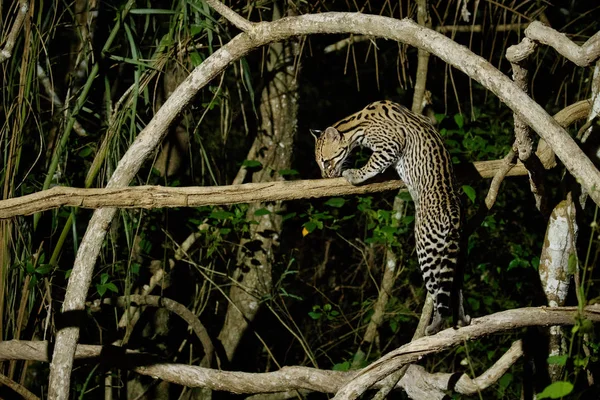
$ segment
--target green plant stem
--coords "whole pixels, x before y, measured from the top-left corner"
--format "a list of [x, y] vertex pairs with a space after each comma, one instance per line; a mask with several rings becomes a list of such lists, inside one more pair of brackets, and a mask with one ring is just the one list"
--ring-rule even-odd
[[[99, 72], [99, 63], [97, 62], [92, 68], [80, 95], [77, 100], [75, 105], [69, 116], [66, 126], [59, 143], [54, 152], [42, 189], [45, 190], [49, 188], [61, 157], [67, 144], [78, 113], [83, 107], [93, 83]], [[124, 18], [134, 4], [134, 0], [130, 0], [125, 6], [120, 18], [119, 17], [102, 49], [102, 56], [107, 52], [121, 27]], [[42, 213], [35, 213], [33, 220], [33, 229], [36, 230]]]

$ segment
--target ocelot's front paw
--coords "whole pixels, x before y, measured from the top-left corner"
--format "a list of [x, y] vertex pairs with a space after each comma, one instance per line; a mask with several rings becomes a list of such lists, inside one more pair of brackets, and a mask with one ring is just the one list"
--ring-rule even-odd
[[353, 185], [356, 185], [364, 181], [363, 180], [360, 176], [357, 169], [347, 169], [342, 172], [342, 176], [350, 183]]

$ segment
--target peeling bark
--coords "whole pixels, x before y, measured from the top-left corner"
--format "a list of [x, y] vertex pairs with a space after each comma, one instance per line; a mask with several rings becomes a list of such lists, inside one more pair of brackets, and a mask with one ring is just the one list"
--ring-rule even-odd
[[[578, 229], [575, 220], [576, 209], [574, 203], [569, 199], [561, 202], [554, 208], [549, 220], [540, 259], [539, 272], [542, 285], [550, 307], [559, 307], [564, 305], [570, 285], [570, 278], [573, 273], [569, 269], [576, 257], [576, 242]], [[563, 337], [559, 326], [554, 326], [549, 329], [550, 335], [549, 356], [565, 354], [566, 348], [566, 343]], [[553, 381], [559, 380], [562, 374], [563, 366], [551, 363], [548, 367], [550, 375]]]

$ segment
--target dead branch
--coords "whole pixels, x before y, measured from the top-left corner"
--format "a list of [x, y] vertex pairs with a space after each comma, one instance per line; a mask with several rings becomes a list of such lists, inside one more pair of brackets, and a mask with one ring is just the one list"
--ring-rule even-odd
[[[305, 367], [285, 367], [278, 371], [265, 373], [249, 373], [217, 370], [187, 365], [156, 363], [135, 367], [135, 358], [150, 355], [111, 346], [77, 345], [75, 358], [93, 359], [110, 353], [117, 365], [132, 369], [141, 374], [190, 387], [202, 387], [236, 393], [269, 393], [293, 390], [308, 390], [334, 394], [345, 385], [376, 371], [382, 364], [397, 363], [398, 359], [406, 356], [416, 359], [480, 337], [527, 326], [569, 325], [574, 323], [577, 312], [576, 307], [545, 308], [541, 307], [509, 310], [473, 320], [472, 324], [474, 328], [464, 327], [457, 329], [450, 328], [435, 335], [417, 340], [390, 353], [372, 365], [360, 371], [328, 371]], [[451, 390], [468, 395], [487, 388], [496, 381], [523, 354], [518, 340], [497, 362], [479, 377], [471, 379], [464, 375], [452, 386], [453, 374], [447, 373], [429, 374], [419, 365], [411, 365], [396, 388], [403, 388], [415, 399], [441, 399], [445, 391]], [[48, 342], [11, 340], [0, 342], [0, 360], [23, 360], [48, 361]], [[585, 308], [585, 316], [594, 321], [600, 321], [600, 306], [596, 305]], [[380, 388], [378, 383], [374, 388]]]
[[[577, 312], [576, 307], [547, 308], [546, 307], [509, 310], [473, 320], [472, 327], [464, 327], [456, 330], [451, 328], [432, 336], [423, 338], [397, 349], [363, 370], [346, 372], [321, 370], [304, 367], [285, 367], [278, 371], [265, 373], [248, 373], [217, 370], [187, 365], [169, 364], [147, 364], [147, 359], [144, 366], [135, 366], [135, 356], [150, 356], [130, 350], [116, 349], [112, 346], [78, 345], [74, 357], [90, 359], [100, 357], [112, 348], [118, 352], [112, 356], [119, 365], [133, 369], [138, 373], [190, 387], [202, 387], [236, 393], [264, 393], [281, 392], [296, 389], [304, 389], [333, 394], [345, 385], [376, 371], [383, 365], [390, 363], [397, 365], [400, 358], [420, 359], [424, 355], [441, 351], [469, 340], [496, 333], [528, 326], [570, 325], [574, 323]], [[488, 387], [498, 379], [522, 353], [520, 342], [516, 341], [511, 347], [491, 368], [475, 379], [471, 379], [463, 375], [453, 388], [451, 384], [453, 374], [445, 373], [429, 374], [421, 366], [411, 365], [397, 387], [403, 388], [410, 394], [421, 394], [413, 397], [422, 399], [443, 398], [432, 394], [432, 388], [444, 395], [443, 391], [452, 390], [464, 394], [473, 394]], [[48, 361], [48, 343], [44, 341], [35, 342], [12, 340], [0, 343], [0, 360], [25, 360]], [[600, 321], [600, 307], [596, 305], [585, 308], [585, 316], [594, 321]]]
[[[19, 215], [27, 215], [59, 207], [68, 206], [95, 209], [105, 207], [132, 208], [197, 207], [205, 205], [225, 205], [263, 201], [279, 201], [361, 194], [404, 189], [404, 184], [400, 179], [357, 186], [350, 185], [342, 178], [337, 179], [289, 181], [283, 181], [223, 186], [183, 187], [140, 186], [117, 188], [92, 188], [88, 189], [59, 186], [32, 194], [0, 201], [0, 219], [13, 217]], [[502, 166], [503, 160], [494, 160], [467, 164], [477, 171], [480, 177], [487, 178], [494, 176], [496, 170]], [[514, 169], [510, 171], [509, 176], [519, 176], [527, 173], [522, 164], [518, 164]]]
[[22, 396], [23, 399], [28, 400], [39, 400], [39, 397], [34, 394], [22, 385], [2, 374], [0, 374], [0, 384], [4, 385], [12, 389], [16, 393]]
[[253, 23], [244, 18], [234, 11], [219, 1], [217, 0], [206, 0], [206, 3], [230, 22], [239, 29], [246, 32], [252, 29]]
[[525, 35], [530, 39], [552, 47], [559, 53], [580, 67], [588, 66], [600, 57], [600, 32], [598, 32], [587, 40], [581, 47], [570, 40], [566, 35], [555, 30], [538, 21], [533, 21], [525, 31]]
[[[146, 127], [138, 136], [118, 164], [107, 186], [111, 188], [125, 187], [132, 180], [144, 161], [157, 147], [172, 122], [189, 103], [198, 91], [233, 62], [238, 60], [252, 50], [271, 42], [284, 40], [293, 36], [321, 33], [355, 33], [380, 37], [398, 41], [426, 50], [464, 72], [490, 90], [512, 109], [518, 112], [525, 122], [546, 140], [569, 171], [589, 193], [594, 201], [600, 205], [600, 173], [589, 159], [564, 130], [545, 112], [543, 108], [515, 86], [512, 81], [486, 61], [450, 39], [434, 31], [419, 26], [411, 21], [357, 13], [338, 13], [334, 12], [285, 18], [272, 22], [254, 23], [247, 32], [239, 34], [200, 64], [169, 98]], [[62, 313], [83, 311], [95, 264], [108, 227], [116, 212], [116, 208], [104, 208], [95, 211], [77, 253], [63, 303]], [[78, 326], [68, 326], [57, 332], [53, 360], [50, 367], [49, 399], [67, 400], [70, 386], [70, 376], [79, 330]]]
[[26, 17], [29, 10], [29, 4], [27, 0], [22, 0], [19, 2], [17, 14], [14, 22], [9, 33], [4, 47], [0, 52], [0, 63], [4, 62], [12, 56], [12, 52], [18, 36]]
[[[470, 325], [459, 329], [447, 329], [435, 335], [422, 338], [396, 349], [364, 369], [360, 371], [359, 375], [338, 391], [334, 399], [355, 399], [376, 383], [408, 363], [413, 363], [430, 354], [445, 350], [469, 340], [473, 340], [487, 335], [525, 327], [538, 326], [572, 325], [577, 317], [577, 307], [569, 307], [555, 308], [541, 307], [539, 308], [524, 308], [505, 311], [473, 320]], [[592, 321], [600, 321], [600, 305], [593, 305], [585, 308], [582, 316]]]
[[126, 308], [133, 304], [140, 306], [162, 307], [176, 314], [186, 322], [192, 329], [202, 344], [206, 356], [208, 361], [208, 365], [211, 365], [214, 352], [214, 346], [210, 337], [206, 329], [197, 316], [183, 305], [171, 299], [159, 296], [149, 295], [130, 295], [128, 296], [122, 296], [115, 298], [107, 298], [102, 300], [102, 304], [115, 305], [119, 307]]
[[[519, 160], [523, 162], [528, 171], [531, 192], [535, 197], [536, 207], [545, 217], [548, 213], [544, 182], [544, 169], [542, 164], [533, 149], [534, 139], [534, 135], [531, 129], [515, 111], [514, 118], [515, 143], [512, 148], [516, 148]], [[511, 63], [513, 74], [513, 79], [516, 85], [527, 94], [528, 92], [529, 82], [528, 57], [535, 49], [535, 43], [526, 37], [522, 42], [509, 48], [506, 53], [506, 57]]]
[[[485, 27], [479, 24], [477, 25], [450, 25], [438, 26], [432, 29], [438, 32], [443, 33], [455, 33], [459, 32], [464, 33], [480, 33], [484, 31]], [[346, 46], [363, 41], [373, 40], [375, 38], [361, 35], [353, 35], [353, 36], [346, 38], [325, 47], [323, 51], [325, 54], [344, 49]], [[530, 23], [515, 23], [513, 24], [503, 24], [490, 27], [488, 30], [498, 32], [517, 31], [524, 30]], [[431, 27], [429, 23], [428, 27]]]

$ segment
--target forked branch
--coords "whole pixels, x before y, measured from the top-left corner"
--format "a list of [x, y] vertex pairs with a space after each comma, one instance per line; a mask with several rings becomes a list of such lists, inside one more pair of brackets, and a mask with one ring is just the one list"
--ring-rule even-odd
[[[419, 48], [434, 54], [479, 82], [494, 93], [547, 141], [567, 168], [579, 181], [596, 203], [600, 205], [600, 173], [567, 133], [537, 103], [515, 86], [513, 82], [484, 59], [448, 38], [434, 31], [419, 26], [411, 21], [357, 13], [325, 13], [285, 18], [272, 22], [255, 23], [245, 32], [240, 34], [223, 46], [200, 64], [169, 98], [146, 127], [137, 137], [117, 166], [107, 186], [111, 188], [126, 187], [138, 172], [142, 164], [155, 150], [174, 120], [204, 86], [231, 64], [253, 50], [266, 44], [301, 35], [333, 33], [354, 33], [379, 37], [399, 41]], [[69, 281], [62, 309], [65, 313], [82, 311], [93, 274], [93, 269], [101, 248], [108, 227], [116, 212], [115, 208], [106, 208], [95, 211], [78, 251]], [[49, 399], [65, 400], [69, 397], [70, 377], [79, 330], [78, 326], [70, 326], [59, 331], [56, 338], [53, 360], [50, 369]]]

